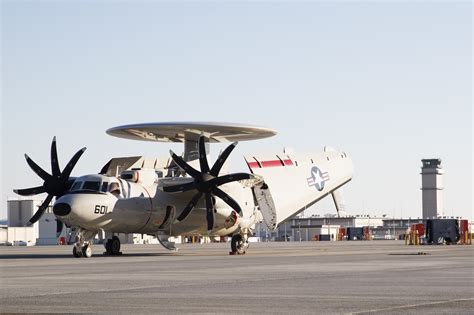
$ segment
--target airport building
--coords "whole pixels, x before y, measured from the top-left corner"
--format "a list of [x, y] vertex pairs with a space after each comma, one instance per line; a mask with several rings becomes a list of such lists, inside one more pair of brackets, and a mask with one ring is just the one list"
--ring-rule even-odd
[[27, 225], [28, 220], [33, 216], [34, 212], [33, 210], [41, 205], [41, 201], [31, 200], [8, 200], [7, 213], [7, 225], [0, 228], [0, 244], [15, 245], [30, 245], [28, 246], [36, 245], [36, 240], [39, 233], [39, 222], [36, 223], [30, 226]]
[[[367, 215], [355, 215], [353, 216], [342, 216], [344, 217], [329, 216], [321, 217], [315, 216], [308, 218], [296, 218], [292, 220], [292, 225], [295, 235], [294, 239], [298, 241], [313, 240], [338, 240], [337, 236], [340, 228], [345, 228], [352, 227], [361, 228], [366, 226], [373, 227], [380, 226], [382, 222], [381, 218], [379, 218]], [[321, 234], [318, 236], [319, 229], [316, 228], [321, 225]], [[334, 227], [331, 229], [326, 229], [326, 226]]]
[[422, 166], [421, 170], [422, 180], [422, 218], [429, 219], [444, 216], [443, 191], [444, 190], [443, 181], [443, 176], [444, 172], [441, 166], [441, 159], [437, 158], [438, 159], [422, 159]]
[[[33, 216], [35, 212], [42, 203], [41, 200], [24, 199], [7, 200], [7, 226], [0, 227], [0, 244], [13, 245], [24, 245], [28, 246], [39, 245], [52, 245], [58, 243], [58, 238], [56, 234], [56, 229], [57, 223], [55, 215], [52, 212], [51, 205], [47, 208], [44, 215], [37, 222], [32, 225], [28, 223], [29, 219]], [[63, 230], [61, 236], [65, 237], [67, 232]]]
[[309, 217], [296, 216], [281, 224], [276, 230], [271, 232], [266, 229], [264, 223], [260, 223], [256, 229], [256, 235], [263, 241], [308, 241], [320, 239], [320, 235], [324, 235], [324, 240], [337, 240], [337, 236], [340, 228], [355, 227], [361, 228], [366, 227], [374, 228], [383, 226], [383, 222], [384, 218], [367, 215], [359, 215], [338, 217], [334, 216], [325, 216], [323, 217], [316, 215]]
[[[375, 240], [401, 239], [413, 224], [426, 224], [426, 220], [421, 218], [397, 218], [379, 217], [367, 215], [355, 215], [340, 217], [329, 216], [323, 217], [318, 216], [304, 217], [294, 217], [281, 224], [275, 231], [269, 231], [263, 223], [258, 224], [254, 234], [262, 241], [307, 241], [324, 240], [333, 241], [347, 239], [347, 236], [341, 239], [340, 235], [341, 229], [347, 231], [348, 228], [365, 228], [370, 235], [370, 239]], [[459, 217], [437, 217], [445, 219], [462, 219]]]

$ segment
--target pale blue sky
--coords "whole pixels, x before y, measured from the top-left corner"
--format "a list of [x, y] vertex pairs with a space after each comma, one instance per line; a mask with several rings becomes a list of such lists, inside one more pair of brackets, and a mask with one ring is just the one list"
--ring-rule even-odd
[[[169, 148], [179, 151], [181, 146], [127, 141], [105, 135], [106, 128], [122, 124], [158, 121], [218, 121], [256, 124], [274, 128], [280, 132], [277, 137], [256, 142], [241, 143], [232, 157], [234, 167], [243, 169], [242, 154], [254, 152], [279, 152], [285, 146], [291, 146], [298, 152], [316, 152], [329, 145], [345, 150], [354, 159], [355, 179], [344, 188], [349, 213], [362, 213], [417, 217], [421, 215], [420, 158], [441, 157], [445, 171], [445, 208], [448, 215], [472, 216], [472, 2], [300, 2], [280, 2], [240, 3], [139, 1], [129, 2], [102, 1], [52, 2], [2, 1], [1, 32], [2, 43], [1, 158], [1, 217], [6, 216], [6, 199], [15, 196], [11, 189], [31, 187], [41, 183], [22, 158], [25, 151], [45, 169], [49, 169], [49, 148], [52, 137], [57, 136], [61, 166], [82, 146], [89, 147], [72, 175], [98, 172], [104, 163], [114, 156], [139, 155], [166, 156]], [[331, 202], [323, 201], [312, 209], [315, 214], [334, 213]]]

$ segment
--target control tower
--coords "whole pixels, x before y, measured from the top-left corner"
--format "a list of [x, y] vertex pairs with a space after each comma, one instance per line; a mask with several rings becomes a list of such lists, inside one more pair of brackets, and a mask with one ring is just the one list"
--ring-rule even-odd
[[443, 205], [443, 174], [444, 172], [441, 167], [441, 159], [422, 159], [422, 166], [421, 170], [422, 180], [422, 218], [424, 219], [443, 216], [444, 212]]

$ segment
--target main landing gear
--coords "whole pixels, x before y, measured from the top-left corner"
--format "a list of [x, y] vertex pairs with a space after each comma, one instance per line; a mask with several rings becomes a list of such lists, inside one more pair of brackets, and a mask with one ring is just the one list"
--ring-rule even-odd
[[84, 257], [89, 259], [92, 255], [92, 246], [94, 237], [97, 232], [96, 231], [92, 231], [81, 229], [83, 228], [78, 228], [76, 231], [76, 242], [74, 243], [73, 250], [73, 256], [77, 258]]
[[119, 238], [117, 236], [113, 236], [111, 239], [107, 239], [107, 240], [104, 244], [106, 250], [104, 253], [104, 255], [113, 256], [120, 255], [123, 253], [121, 252], [120, 251], [120, 246], [121, 246]]
[[231, 252], [228, 253], [231, 255], [244, 255], [249, 246], [248, 239], [248, 233], [242, 233], [240, 234], [236, 234], [232, 236], [231, 243]]

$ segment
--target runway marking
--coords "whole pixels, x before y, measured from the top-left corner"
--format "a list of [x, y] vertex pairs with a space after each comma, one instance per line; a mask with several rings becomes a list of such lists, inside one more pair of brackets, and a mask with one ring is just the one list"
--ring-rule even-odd
[[[77, 294], [100, 293], [125, 292], [139, 290], [148, 290], [168, 288], [191, 287], [195, 286], [198, 287], [202, 287], [202, 283], [195, 283], [177, 282], [179, 283], [167, 284], [160, 284], [145, 286], [141, 286], [122, 288], [112, 288], [91, 290], [86, 288], [84, 291], [78, 290], [74, 291], [48, 292], [36, 294], [23, 295], [16, 297], [1, 297], [0, 300], [11, 298], [25, 298], [42, 297], [51, 296], [68, 295]], [[307, 275], [300, 277], [282, 277], [267, 279], [269, 278], [253, 278], [245, 279], [246, 283], [253, 282], [264, 282], [283, 281], [299, 279], [308, 279]], [[241, 277], [240, 278], [232, 279], [217, 282], [220, 285], [231, 285], [242, 281]], [[332, 273], [327, 275], [318, 275], [317, 278], [328, 277], [333, 277]], [[310, 297], [315, 297], [311, 295]]]
[[458, 302], [469, 301], [473, 301], [474, 303], [474, 298], [466, 298], [464, 299], [458, 299], [452, 300], [438, 301], [430, 302], [426, 303], [414, 304], [384, 308], [374, 309], [362, 311], [354, 312], [350, 313], [352, 314], [357, 314], [376, 313], [385, 311], [400, 310], [426, 306], [430, 306], [444, 304]]

